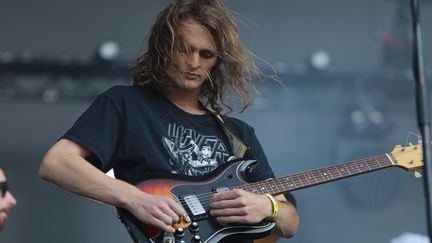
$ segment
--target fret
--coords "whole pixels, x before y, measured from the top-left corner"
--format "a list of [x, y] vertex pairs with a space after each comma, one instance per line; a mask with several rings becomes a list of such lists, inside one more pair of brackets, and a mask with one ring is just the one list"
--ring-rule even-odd
[[[304, 174], [307, 174], [307, 178], [310, 185], [318, 183], [317, 179], [316, 179], [314, 175], [313, 177], [313, 174], [309, 172], [308, 172]], [[314, 179], [315, 181], [315, 183], [310, 180]]]
[[344, 164], [344, 166], [346, 170], [346, 171], [349, 175], [350, 177], [353, 173], [352, 170], [349, 164]]
[[373, 158], [375, 159], [373, 160], [375, 164], [376, 164], [378, 168], [382, 168], [384, 166], [381, 164], [381, 160], [377, 158]]
[[342, 178], [343, 177], [341, 173], [339, 171], [337, 167], [338, 166], [334, 166], [333, 168], [332, 166], [332, 170], [336, 172], [334, 172], [335, 176], [333, 177], [338, 178]]
[[319, 173], [323, 179], [323, 183], [324, 182], [328, 181], [327, 175], [328, 174], [324, 172], [322, 168], [321, 170], [320, 168]]
[[354, 175], [359, 174], [361, 172], [357, 166], [356, 166], [355, 162], [353, 162], [349, 163], [349, 165], [351, 170], [351, 174]]
[[360, 160], [359, 163], [356, 163], [357, 167], [358, 169], [359, 167], [360, 172], [368, 171], [367, 170], [365, 165], [363, 164], [367, 163], [363, 160]]
[[263, 194], [265, 189], [264, 184], [263, 186], [264, 182], [265, 181], [262, 182], [258, 184], [260, 186], [256, 189], [258, 189], [259, 194]]
[[312, 172], [312, 173], [316, 179], [318, 183], [321, 183], [325, 181], [325, 179], [319, 170], [315, 170], [313, 171]]
[[382, 168], [382, 166], [379, 160], [375, 159], [377, 162], [380, 168]]
[[370, 167], [374, 170], [381, 168], [377, 162], [376, 160], [371, 160]]
[[276, 194], [299, 189], [306, 187], [324, 183], [334, 180], [336, 180], [380, 169], [387, 167], [392, 166], [391, 161], [384, 155], [374, 157], [362, 160], [354, 161], [346, 163], [305, 172], [283, 177], [270, 179], [259, 182], [252, 183], [236, 187], [255, 193], [260, 194], [268, 193], [272, 194]]
[[325, 171], [323, 174], [325, 177], [326, 175], [326, 181], [328, 181], [332, 179], [333, 179], [331, 175], [331, 174], [327, 168], [323, 168], [325, 169], [321, 169]]
[[289, 191], [289, 189], [290, 189], [288, 185], [283, 182], [283, 178], [279, 178], [278, 180], [283, 189], [283, 191]]
[[289, 184], [288, 181], [289, 181], [288, 177], [283, 177], [282, 179], [281, 177], [281, 182], [284, 186], [285, 188], [286, 186], [288, 192], [288, 190], [292, 190], [292, 189]]
[[369, 171], [371, 170], [370, 165], [369, 167], [370, 160], [369, 160], [365, 163]]
[[[277, 185], [276, 185], [274, 180], [267, 180], [266, 182], [268, 185], [267, 190], [267, 193], [271, 193], [270, 194], [274, 193], [275, 190], [276, 192], [275, 187], [277, 190]], [[270, 188], [270, 191], [268, 191], [269, 190]]]
[[317, 181], [315, 177], [311, 173], [307, 172], [308, 173], [304, 173], [306, 178], [307, 178], [308, 183], [309, 185], [313, 185], [317, 183]]
[[361, 171], [357, 164], [358, 163], [353, 162], [352, 164], [354, 168], [355, 166], [355, 168], [359, 171], [355, 173], [357, 174], [362, 172]]
[[264, 193], [267, 193], [272, 194], [273, 192], [274, 190], [275, 192], [275, 184], [274, 179], [268, 179], [270, 180], [265, 180], [265, 184], [263, 185], [267, 188], [266, 189]]
[[263, 181], [261, 189], [261, 194], [269, 193], [268, 192], [268, 183], [266, 179], [265, 181]]
[[332, 179], [336, 179], [341, 177], [340, 176], [337, 170], [333, 165], [332, 167], [328, 168], [329, 171], [332, 177]]
[[305, 175], [303, 174], [305, 173], [300, 173], [299, 175], [298, 173], [298, 178], [299, 178], [302, 185], [302, 186], [306, 186], [309, 185], [308, 181]]
[[290, 190], [296, 189], [295, 185], [293, 184], [291, 176], [286, 176], [288, 177], [284, 177], [285, 182], [287, 186], [288, 186]]
[[301, 177], [301, 173], [294, 175], [296, 176], [296, 180], [295, 181], [299, 187], [303, 187], [304, 186], [303, 181]]
[[[299, 177], [297, 173], [296, 175], [294, 175], [296, 178], [297, 179], [293, 182], [299, 186], [296, 187], [303, 187], [304, 186]], [[301, 182], [301, 186], [300, 184]]]
[[346, 169], [350, 176], [353, 174], [348, 165], [349, 164], [346, 164], [344, 165]]
[[372, 170], [371, 169], [370, 165], [373, 160], [374, 159], [369, 159], [365, 160], [365, 163], [364, 164], [368, 171]]
[[350, 176], [356, 173], [353, 171], [351, 163], [347, 164], [345, 164], [345, 167], [348, 172]]
[[341, 178], [349, 176], [350, 174], [346, 168], [345, 165], [339, 165], [335, 167], [337, 168], [335, 169], [337, 169], [339, 174], [340, 174]]
[[340, 171], [344, 174], [346, 174], [346, 176], [350, 176], [351, 174], [351, 173], [346, 164], [343, 164], [338, 167], [341, 167], [341, 170]]
[[382, 159], [385, 164], [386, 167], [394, 166], [393, 165], [391, 161], [388, 157], [384, 155], [383, 157], [382, 155]]
[[274, 179], [273, 181], [274, 181], [273, 193], [276, 193], [280, 191], [286, 191], [285, 185], [278, 179]]
[[383, 162], [385, 162], [386, 166], [393, 166], [392, 162], [390, 160], [387, 156], [386, 154], [384, 155], [379, 156], [382, 158]]
[[238, 188], [248, 191], [259, 194], [261, 194], [261, 193], [258, 188], [255, 184], [261, 184], [261, 182], [257, 182], [259, 183], [250, 184], [242, 185], [244, 186], [239, 186]]
[[331, 167], [328, 168], [328, 169], [330, 173], [331, 174], [333, 179], [342, 177], [340, 175], [340, 174], [335, 166]]

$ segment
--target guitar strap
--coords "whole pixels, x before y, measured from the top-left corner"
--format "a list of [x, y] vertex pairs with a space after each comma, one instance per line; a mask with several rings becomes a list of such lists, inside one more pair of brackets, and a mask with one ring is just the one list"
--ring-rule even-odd
[[228, 138], [229, 141], [233, 152], [236, 159], [241, 159], [245, 157], [245, 156], [250, 158], [251, 159], [255, 159], [249, 151], [250, 149], [241, 139], [236, 136], [224, 121], [221, 115], [214, 110], [205, 106], [203, 107], [205, 107], [212, 113], [216, 120], [219, 124]]

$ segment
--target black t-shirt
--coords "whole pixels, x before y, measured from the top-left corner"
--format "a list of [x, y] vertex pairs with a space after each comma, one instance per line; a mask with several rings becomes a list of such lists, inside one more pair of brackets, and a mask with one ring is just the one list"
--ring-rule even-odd
[[[145, 176], [147, 172], [165, 172], [191, 176], [205, 175], [227, 161], [233, 154], [228, 140], [221, 127], [210, 112], [203, 115], [194, 115], [183, 111], [162, 95], [149, 87], [125, 86], [115, 86], [98, 96], [86, 111], [80, 116], [71, 129], [66, 132], [62, 137], [73, 141], [90, 150], [92, 154], [88, 159], [93, 165], [105, 172], [113, 168], [116, 178], [135, 184], [147, 179]], [[252, 127], [237, 119], [224, 116], [223, 119], [230, 129], [251, 148], [250, 152], [260, 162], [250, 180], [255, 181], [260, 181], [274, 176]], [[292, 196], [287, 199], [294, 203]]]
[[[74, 141], [92, 151], [93, 155], [88, 158], [91, 163], [101, 170], [105, 172], [113, 168], [117, 178], [135, 184], [143, 180], [145, 172], [168, 172], [191, 176], [204, 175], [226, 162], [233, 154], [226, 136], [212, 114], [196, 115], [185, 112], [153, 89], [133, 86], [115, 86], [98, 96], [86, 111], [80, 116], [71, 129], [66, 132], [62, 137]], [[274, 177], [266, 158], [252, 128], [240, 120], [224, 116], [225, 121], [235, 134], [241, 138], [251, 149], [252, 154], [260, 161], [259, 166], [253, 176], [252, 180], [256, 181]]]

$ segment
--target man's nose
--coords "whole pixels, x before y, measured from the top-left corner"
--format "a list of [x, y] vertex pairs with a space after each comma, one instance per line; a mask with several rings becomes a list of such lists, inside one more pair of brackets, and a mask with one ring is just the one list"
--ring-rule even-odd
[[188, 60], [188, 64], [191, 68], [196, 69], [200, 67], [200, 56], [198, 52], [192, 52], [189, 56]]
[[12, 194], [11, 192], [7, 192], [6, 197], [5, 199], [9, 206], [10, 207], [12, 207], [16, 205], [17, 203], [16, 199], [15, 198]]

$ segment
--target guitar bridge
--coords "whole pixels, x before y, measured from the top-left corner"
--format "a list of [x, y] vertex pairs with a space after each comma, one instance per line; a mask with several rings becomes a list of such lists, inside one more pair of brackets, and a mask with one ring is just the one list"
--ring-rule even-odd
[[206, 211], [204, 208], [196, 195], [188, 195], [183, 198], [190, 211], [192, 214], [192, 218], [195, 220], [203, 218], [207, 216]]

